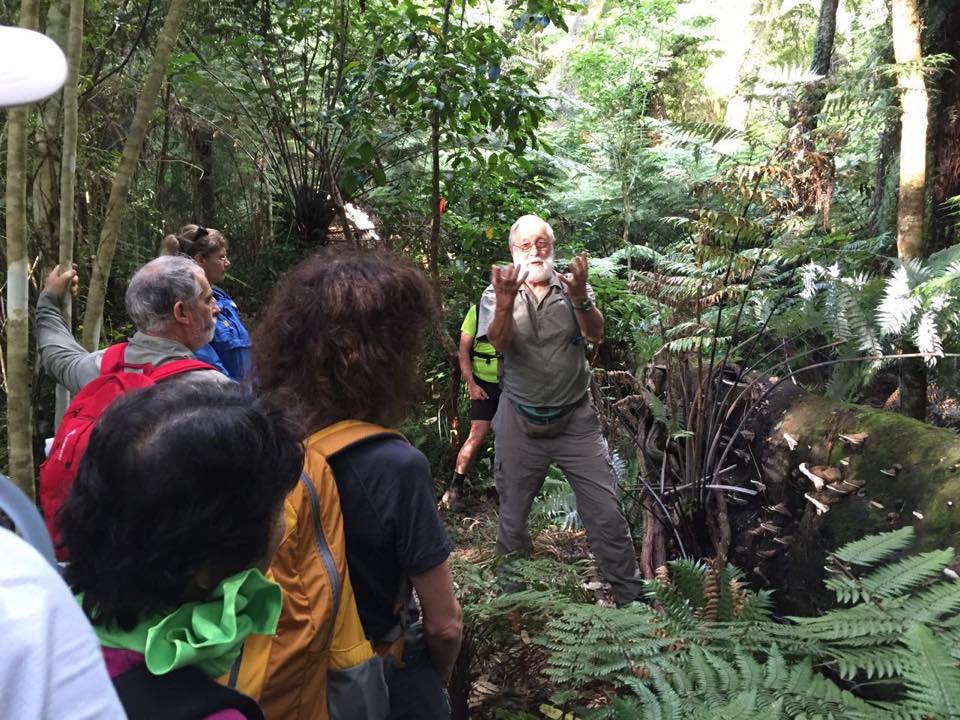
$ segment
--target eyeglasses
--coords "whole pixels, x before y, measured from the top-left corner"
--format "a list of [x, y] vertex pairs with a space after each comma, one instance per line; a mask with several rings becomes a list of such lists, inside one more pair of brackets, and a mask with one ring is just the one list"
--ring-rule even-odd
[[521, 244], [514, 244], [513, 247], [524, 253], [528, 253], [534, 246], [539, 250], [548, 249], [552, 247], [553, 243], [548, 240], [538, 240], [534, 243], [528, 242]]

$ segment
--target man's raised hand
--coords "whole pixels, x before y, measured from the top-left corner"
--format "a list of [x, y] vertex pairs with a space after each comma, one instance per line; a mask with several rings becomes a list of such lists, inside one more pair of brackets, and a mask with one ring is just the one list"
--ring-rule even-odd
[[523, 285], [528, 275], [528, 271], [522, 270], [519, 265], [512, 264], [504, 266], [494, 265], [492, 268], [491, 281], [498, 300], [502, 300], [512, 302], [519, 290]]
[[576, 304], [584, 302], [587, 298], [587, 291], [588, 263], [585, 250], [575, 257], [568, 267], [568, 273], [557, 275], [567, 288], [571, 300]]
[[68, 289], [73, 297], [77, 296], [79, 288], [79, 282], [77, 274], [77, 267], [74, 263], [72, 268], [61, 274], [59, 265], [53, 267], [45, 280], [42, 290], [50, 295], [57, 297], [61, 297]]

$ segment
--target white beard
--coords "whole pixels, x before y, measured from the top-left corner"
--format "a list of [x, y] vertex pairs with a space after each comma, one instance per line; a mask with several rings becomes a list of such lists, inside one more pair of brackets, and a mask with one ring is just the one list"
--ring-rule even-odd
[[535, 283], [543, 283], [548, 281], [552, 276], [554, 268], [554, 257], [552, 253], [550, 256], [542, 261], [542, 265], [531, 266], [528, 261], [520, 261], [514, 258], [515, 264], [519, 265], [521, 272], [529, 272], [525, 281]]

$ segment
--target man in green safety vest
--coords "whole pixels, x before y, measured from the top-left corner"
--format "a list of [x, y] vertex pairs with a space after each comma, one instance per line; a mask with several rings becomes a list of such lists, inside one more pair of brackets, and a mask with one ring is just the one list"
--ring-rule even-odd
[[498, 406], [500, 391], [498, 379], [498, 359], [496, 349], [486, 340], [486, 336], [477, 336], [478, 305], [471, 305], [462, 323], [458, 355], [461, 372], [467, 387], [471, 402], [469, 435], [458, 453], [453, 478], [441, 501], [442, 506], [453, 511], [459, 510], [461, 504], [466, 473], [483, 444]]

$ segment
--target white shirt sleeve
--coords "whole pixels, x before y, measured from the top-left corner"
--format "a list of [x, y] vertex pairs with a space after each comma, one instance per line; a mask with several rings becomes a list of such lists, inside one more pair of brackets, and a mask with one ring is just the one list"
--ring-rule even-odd
[[15, 718], [22, 720], [109, 720], [126, 718], [105, 666], [100, 646], [91, 626], [65, 583], [32, 547], [12, 533], [0, 528], [0, 718]]

